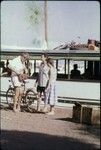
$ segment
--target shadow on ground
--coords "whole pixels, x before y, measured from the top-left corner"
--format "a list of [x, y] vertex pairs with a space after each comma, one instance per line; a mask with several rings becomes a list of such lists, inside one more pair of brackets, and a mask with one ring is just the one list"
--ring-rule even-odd
[[[99, 124], [97, 125], [91, 125], [83, 124], [83, 126], [78, 128], [77, 126], [78, 131], [79, 130], [81, 130], [89, 133], [95, 136], [100, 139], [100, 125]], [[78, 124], [79, 122], [74, 121], [73, 118], [68, 118], [70, 117], [66, 118], [56, 118], [56, 120], [60, 120], [64, 121], [73, 122]]]
[[[6, 111], [13, 110], [13, 105], [8, 106], [7, 104], [0, 104], [0, 109], [2, 109]], [[32, 111], [29, 111], [26, 105], [22, 105], [21, 107], [21, 111], [24, 112], [30, 112]], [[34, 109], [32, 112], [35, 112]]]
[[[21, 112], [25, 112], [32, 113], [44, 114], [45, 113], [41, 111], [39, 112], [38, 113], [36, 109], [31, 109], [29, 110], [26, 105], [22, 105], [21, 108]], [[7, 105], [1, 104], [0, 104], [0, 111], [2, 109], [6, 111], [13, 110], [13, 106], [11, 106], [13, 105], [9, 106], [6, 104]]]
[[76, 139], [66, 137], [62, 137], [50, 135], [38, 133], [35, 133], [23, 131], [24, 132], [16, 131], [12, 131], [2, 130], [1, 133], [1, 149], [4, 150], [79, 150], [97, 150], [97, 147], [94, 146], [96, 145], [84, 143], [83, 141], [79, 141]]

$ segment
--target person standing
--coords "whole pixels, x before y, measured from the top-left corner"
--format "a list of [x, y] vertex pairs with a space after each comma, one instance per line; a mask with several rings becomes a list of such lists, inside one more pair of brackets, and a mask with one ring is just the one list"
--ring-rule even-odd
[[9, 62], [8, 68], [11, 69], [11, 77], [12, 83], [14, 87], [15, 93], [14, 98], [14, 102], [13, 111], [15, 112], [20, 111], [20, 104], [23, 92], [23, 88], [22, 86], [24, 78], [25, 80], [28, 76], [26, 75], [25, 77], [23, 73], [26, 71], [25, 63], [29, 58], [29, 54], [25, 52], [26, 53], [23, 53], [19, 56], [10, 61]]
[[54, 68], [54, 63], [52, 59], [50, 58], [47, 59], [47, 64], [49, 67], [50, 68], [49, 73], [49, 80], [47, 86], [45, 90], [45, 108], [47, 108], [48, 103], [50, 106], [50, 111], [46, 114], [50, 115], [54, 115], [54, 108], [57, 101], [56, 90], [56, 85], [57, 71], [55, 67]]
[[[41, 59], [42, 61], [39, 67], [39, 70], [38, 77], [35, 84], [37, 83], [37, 88], [38, 96], [37, 107], [37, 111], [40, 112], [40, 106], [42, 99], [42, 92], [44, 96], [45, 95], [45, 91], [49, 78], [49, 66], [47, 65], [47, 61], [46, 61], [48, 57], [47, 54], [42, 54]], [[42, 111], [45, 111], [45, 107], [44, 110]]]

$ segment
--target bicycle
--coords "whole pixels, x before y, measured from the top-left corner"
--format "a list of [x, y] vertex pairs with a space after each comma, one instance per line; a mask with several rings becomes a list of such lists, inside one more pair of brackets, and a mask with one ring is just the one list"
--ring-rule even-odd
[[[37, 100], [38, 96], [37, 98], [37, 93], [34, 88], [30, 88], [26, 89], [26, 83], [28, 83], [28, 81], [24, 81], [22, 85], [23, 89], [23, 93], [21, 101], [21, 105], [25, 106], [24, 105], [27, 107], [28, 111], [32, 112], [36, 110], [37, 106]], [[14, 85], [13, 87], [11, 80], [8, 81], [11, 83], [11, 84], [10, 84], [8, 89], [6, 93], [6, 100], [9, 107], [9, 108], [13, 108], [14, 98], [14, 93], [15, 95], [14, 89]]]

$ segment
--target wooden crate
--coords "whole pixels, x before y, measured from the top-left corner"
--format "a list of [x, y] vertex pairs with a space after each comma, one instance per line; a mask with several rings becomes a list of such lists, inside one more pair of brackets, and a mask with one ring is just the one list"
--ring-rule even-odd
[[84, 106], [82, 112], [82, 123], [91, 124], [100, 124], [100, 107], [96, 106]]
[[87, 124], [100, 124], [100, 107], [96, 106], [89, 106], [84, 105], [80, 106], [73, 106], [73, 110], [72, 117], [73, 121]]
[[82, 123], [91, 124], [91, 120], [92, 112], [92, 108], [90, 108], [86, 106], [84, 107], [83, 108], [82, 119]]
[[73, 106], [73, 111], [72, 115], [73, 121], [78, 122], [82, 122], [82, 106]]

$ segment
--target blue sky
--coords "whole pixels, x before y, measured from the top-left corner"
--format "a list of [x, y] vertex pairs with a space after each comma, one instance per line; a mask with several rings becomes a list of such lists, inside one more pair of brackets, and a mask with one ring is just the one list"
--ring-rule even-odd
[[[78, 42], [79, 41], [83, 43], [87, 43], [87, 41], [89, 38], [97, 40], [100, 40], [100, 6], [99, 2], [95, 1], [48, 1], [47, 4], [48, 9], [47, 13], [48, 19], [47, 23], [48, 29], [48, 35], [49, 49], [51, 49], [61, 44], [70, 42], [70, 41], [74, 40]], [[8, 46], [34, 48], [44, 48], [45, 44], [44, 29], [44, 1], [35, 2], [27, 1], [2, 1], [1, 6], [1, 43], [2, 47], [4, 46]], [[37, 6], [40, 13], [39, 16], [38, 24], [33, 24], [33, 22], [29, 21], [29, 16], [33, 13], [29, 10]], [[80, 39], [78, 39], [78, 36], [80, 36]]]

